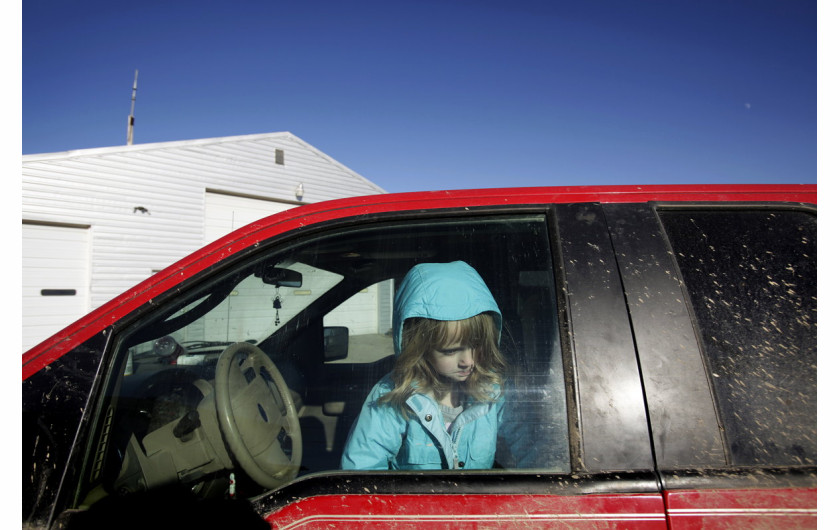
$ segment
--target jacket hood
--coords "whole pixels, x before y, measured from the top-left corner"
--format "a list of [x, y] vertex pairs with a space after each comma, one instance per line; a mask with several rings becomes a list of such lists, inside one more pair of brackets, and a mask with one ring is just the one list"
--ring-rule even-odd
[[462, 320], [486, 312], [492, 312], [497, 328], [497, 342], [501, 340], [502, 316], [498, 306], [484, 281], [475, 269], [463, 261], [447, 263], [425, 263], [416, 265], [408, 271], [396, 294], [393, 321], [393, 331], [394, 351], [397, 356], [401, 353], [403, 324], [406, 319], [419, 317], [447, 321]]

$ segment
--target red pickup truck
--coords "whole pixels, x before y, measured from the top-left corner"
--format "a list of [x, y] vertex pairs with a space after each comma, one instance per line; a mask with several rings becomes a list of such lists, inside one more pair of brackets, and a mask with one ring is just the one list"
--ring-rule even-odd
[[[258, 528], [578, 527], [583, 528], [812, 528], [816, 526], [817, 439], [816, 403], [817, 189], [813, 185], [569, 187], [435, 192], [370, 196], [306, 205], [262, 219], [203, 248], [112, 300], [23, 355], [23, 526], [27, 528], [166, 527], [228, 524]], [[394, 295], [405, 273], [415, 264], [466, 261], [483, 277], [503, 314], [501, 350], [506, 359], [505, 419], [517, 434], [514, 442], [495, 440], [495, 462], [489, 469], [405, 471], [341, 470], [343, 446], [372, 386], [394, 366], [391, 318]]]

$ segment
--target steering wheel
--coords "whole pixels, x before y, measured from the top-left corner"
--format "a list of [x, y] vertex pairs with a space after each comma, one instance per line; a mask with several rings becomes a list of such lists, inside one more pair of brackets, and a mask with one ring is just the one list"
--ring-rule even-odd
[[233, 455], [244, 471], [256, 482], [263, 487], [273, 489], [288, 483], [297, 476], [301, 464], [302, 450], [301, 429], [293, 397], [280, 372], [264, 352], [253, 344], [240, 342], [226, 348], [217, 362], [215, 376], [215, 401], [222, 433]]

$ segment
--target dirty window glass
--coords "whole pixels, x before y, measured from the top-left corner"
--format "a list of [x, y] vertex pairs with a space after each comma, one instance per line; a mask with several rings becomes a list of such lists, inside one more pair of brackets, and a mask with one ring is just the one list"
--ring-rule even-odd
[[280, 487], [308, 474], [339, 470], [344, 444], [370, 390], [394, 367], [392, 317], [394, 294], [405, 273], [416, 263], [464, 261], [472, 265], [484, 279], [503, 314], [501, 349], [509, 367], [504, 374], [504, 413], [497, 416], [506, 428], [504, 437], [488, 434], [482, 450], [496, 451], [487, 468], [569, 470], [568, 429], [554, 272], [545, 215], [472, 217], [375, 224], [318, 233], [280, 247], [267, 244], [202, 283], [179, 289], [153, 314], [115, 338], [120, 357], [114, 367], [87, 460], [86, 482], [79, 489], [81, 506], [111, 494], [139, 492], [179, 482], [205, 497], [229, 495], [251, 496]]
[[669, 237], [691, 300], [717, 401], [732, 465], [816, 465], [816, 333], [817, 327], [816, 216], [808, 212], [755, 210], [737, 211], [661, 211], [660, 215]]

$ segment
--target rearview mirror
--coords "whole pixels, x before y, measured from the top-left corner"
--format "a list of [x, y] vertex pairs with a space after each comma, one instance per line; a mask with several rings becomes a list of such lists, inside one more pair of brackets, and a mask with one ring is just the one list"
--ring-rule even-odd
[[302, 284], [302, 273], [274, 265], [263, 268], [259, 274], [264, 284], [273, 285], [277, 287], [288, 287], [299, 288]]

